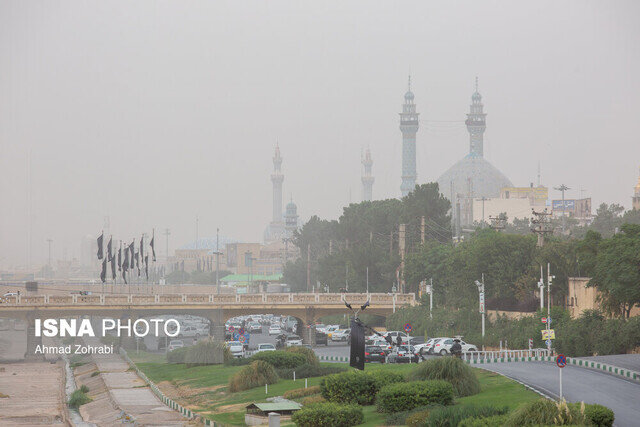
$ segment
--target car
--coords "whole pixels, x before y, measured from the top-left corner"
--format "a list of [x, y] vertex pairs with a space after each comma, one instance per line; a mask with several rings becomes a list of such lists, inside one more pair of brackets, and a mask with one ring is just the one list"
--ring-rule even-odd
[[315, 335], [315, 341], [316, 345], [323, 345], [328, 346], [328, 338], [326, 334], [322, 332], [316, 330]]
[[325, 331], [325, 329], [327, 326], [323, 324], [315, 324], [315, 330], [323, 333], [327, 333]]
[[374, 340], [372, 345], [380, 347], [384, 350], [387, 355], [392, 352], [393, 348], [393, 345], [389, 344], [386, 340]]
[[431, 338], [426, 341], [426, 342], [421, 344], [415, 345], [416, 350], [422, 355], [429, 354], [430, 349], [432, 348], [434, 343], [436, 339], [435, 338]]
[[[433, 352], [435, 354], [439, 354], [443, 356], [449, 354], [450, 354], [450, 349], [454, 342], [454, 338], [442, 338], [435, 344]], [[477, 351], [477, 347], [475, 345], [469, 344], [461, 340], [460, 339], [460, 344], [462, 348], [462, 353], [473, 352]]]
[[198, 339], [201, 335], [196, 326], [188, 325], [186, 325], [180, 328], [179, 338], [183, 338], [190, 337]]
[[332, 334], [340, 329], [340, 326], [338, 325], [329, 325], [323, 329], [323, 332], [327, 334], [330, 339], [331, 339]]
[[411, 345], [403, 345], [399, 346], [396, 346], [393, 350], [388, 356], [387, 361], [390, 363], [417, 363], [421, 360], [421, 356], [416, 352], [415, 348]]
[[377, 346], [365, 346], [365, 363], [372, 362], [376, 362], [385, 363], [386, 358], [387, 354], [381, 347]]
[[15, 297], [19, 296], [19, 292], [8, 292], [4, 294], [3, 297]]
[[254, 332], [261, 333], [262, 331], [262, 326], [259, 322], [255, 321], [249, 324], [249, 332], [253, 333]]
[[397, 341], [397, 337], [400, 336], [403, 344], [409, 343], [414, 338], [404, 332], [400, 331], [389, 331], [384, 334], [385, 339], [388, 336], [392, 338], [394, 345]]
[[245, 348], [244, 344], [238, 341], [230, 341], [226, 343], [226, 345], [229, 349], [233, 357], [237, 358], [241, 358], [244, 357], [245, 353]]
[[268, 343], [263, 343], [259, 344], [257, 349], [255, 352], [255, 353], [271, 351], [276, 351], [276, 347], [272, 344]]
[[334, 331], [331, 335], [331, 340], [334, 341], [342, 341], [349, 342], [350, 340], [351, 329], [342, 329]]
[[280, 326], [276, 324], [272, 324], [269, 328], [268, 334], [271, 335], [278, 335], [282, 334], [282, 330]]
[[288, 347], [297, 346], [301, 346], [302, 344], [302, 339], [297, 335], [291, 335], [286, 338], [285, 342], [285, 346]]
[[171, 340], [167, 348], [167, 351], [172, 351], [178, 348], [180, 348], [184, 347], [184, 342], [181, 340]]

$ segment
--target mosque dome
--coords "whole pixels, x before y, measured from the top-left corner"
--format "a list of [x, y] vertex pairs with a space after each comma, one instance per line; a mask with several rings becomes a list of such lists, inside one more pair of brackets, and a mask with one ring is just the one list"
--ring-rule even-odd
[[297, 205], [292, 201], [290, 201], [286, 206], [286, 214], [289, 215], [296, 215], [297, 213]]
[[513, 185], [509, 179], [494, 166], [482, 157], [474, 154], [469, 154], [452, 166], [443, 174], [437, 180], [441, 193], [450, 199], [452, 192], [452, 183], [453, 185], [453, 195], [459, 194], [466, 195], [471, 192], [474, 197], [499, 197], [501, 189], [505, 187], [512, 187]]
[[472, 94], [472, 101], [481, 101], [482, 97], [479, 92], [478, 93], [477, 91]]
[[406, 92], [404, 96], [405, 100], [414, 100], [414, 94], [410, 90]]

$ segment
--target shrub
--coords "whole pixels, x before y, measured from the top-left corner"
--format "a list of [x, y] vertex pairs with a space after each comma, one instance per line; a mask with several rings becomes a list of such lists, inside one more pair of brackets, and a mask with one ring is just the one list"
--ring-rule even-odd
[[294, 413], [291, 420], [298, 426], [303, 427], [347, 427], [357, 425], [363, 423], [363, 413], [361, 407], [354, 405], [344, 405], [329, 402], [325, 403], [318, 403], [307, 406]]
[[87, 385], [83, 385], [78, 389], [81, 391], [86, 394], [87, 393], [89, 392], [89, 389]]
[[[407, 425], [410, 416], [414, 414], [428, 412], [435, 408], [439, 408], [441, 405], [430, 405], [423, 407], [418, 407], [408, 411], [403, 411], [392, 413], [387, 416], [385, 420], [385, 425], [403, 425], [401, 426]], [[417, 422], [417, 419], [413, 419], [414, 422]]]
[[287, 379], [293, 379], [293, 373], [295, 370], [296, 379], [303, 378], [307, 378], [323, 376], [343, 372], [347, 370], [347, 368], [342, 366], [325, 366], [304, 364], [296, 368], [285, 368], [277, 369], [277, 372], [280, 378]]
[[389, 384], [381, 389], [377, 396], [377, 407], [378, 411], [387, 413], [410, 410], [414, 408], [431, 404], [450, 405], [453, 401], [454, 393], [452, 385], [446, 381], [436, 380], [430, 381], [418, 381], [406, 383]]
[[166, 357], [168, 363], [185, 363], [185, 358], [187, 353], [189, 349], [188, 347], [182, 347], [171, 351], [167, 353]]
[[241, 358], [230, 357], [229, 359], [225, 359], [224, 365], [229, 366], [244, 366], [249, 364], [253, 361], [251, 358], [247, 358], [243, 357]]
[[584, 412], [585, 419], [595, 426], [600, 427], [609, 427], [613, 426], [614, 421], [615, 417], [613, 411], [607, 407], [597, 404], [590, 404], [586, 406]]
[[500, 427], [504, 425], [507, 419], [508, 415], [493, 415], [495, 416], [483, 417], [472, 417], [464, 419], [458, 424], [458, 427]]
[[453, 385], [456, 396], [469, 396], [480, 392], [480, 384], [472, 368], [465, 363], [461, 359], [454, 357], [440, 357], [442, 358], [433, 359], [420, 363], [408, 376], [408, 380], [444, 380], [449, 382]]
[[72, 408], [77, 409], [81, 406], [92, 401], [92, 399], [88, 396], [81, 390], [75, 390], [71, 395], [67, 405]]
[[254, 361], [259, 360], [267, 362], [275, 368], [295, 368], [305, 364], [307, 360], [306, 356], [303, 354], [278, 350], [279, 351], [264, 352], [260, 352], [252, 356], [250, 360]]
[[387, 371], [361, 372], [363, 371], [349, 371], [341, 373], [330, 375], [322, 379], [320, 384], [323, 397], [331, 402], [344, 403], [357, 403], [361, 405], [370, 405], [375, 401], [375, 397], [379, 390], [384, 386], [391, 383], [403, 381], [402, 375]]
[[525, 404], [521, 406], [511, 413], [507, 420], [505, 425], [511, 426], [532, 425], [561, 425], [584, 424], [584, 416], [576, 405], [567, 405], [565, 401], [557, 403], [546, 399], [541, 399], [536, 401]]
[[318, 403], [323, 403], [327, 401], [319, 394], [317, 394], [306, 397], [302, 400], [302, 404], [306, 406]]
[[301, 397], [309, 396], [311, 395], [320, 393], [320, 386], [311, 386], [313, 387], [295, 389], [289, 390], [284, 393], [283, 397], [287, 399], [293, 399]]
[[273, 366], [266, 362], [261, 360], [256, 360], [243, 368], [229, 379], [229, 392], [235, 392], [245, 390], [260, 386], [267, 384], [272, 384], [278, 381], [278, 377]]
[[229, 348], [223, 343], [210, 340], [201, 340], [196, 345], [189, 347], [184, 357], [184, 361], [187, 365], [187, 368], [206, 365], [217, 364], [221, 364], [232, 358]]
[[313, 365], [319, 365], [319, 360], [317, 356], [313, 350], [309, 348], [305, 347], [298, 346], [294, 346], [286, 349], [285, 351], [289, 353], [300, 354], [306, 357], [306, 364]]
[[431, 411], [425, 425], [432, 427], [454, 427], [459, 426], [462, 421], [471, 418], [486, 418], [498, 415], [503, 415], [508, 412], [508, 408], [506, 407], [497, 408], [492, 406], [456, 406], [439, 408]]
[[410, 427], [418, 427], [424, 425], [429, 415], [429, 410], [420, 410], [422, 411], [415, 412], [410, 415], [406, 417], [405, 424]]
[[93, 373], [92, 371], [91, 377], [94, 377], [99, 375], [100, 373], [100, 371], [94, 371]]

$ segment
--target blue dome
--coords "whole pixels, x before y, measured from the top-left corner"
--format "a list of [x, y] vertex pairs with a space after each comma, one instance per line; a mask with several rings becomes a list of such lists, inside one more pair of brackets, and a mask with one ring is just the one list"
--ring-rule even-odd
[[404, 96], [405, 99], [408, 100], [412, 100], [414, 99], [414, 95], [411, 91], [407, 91]]
[[297, 211], [297, 205], [292, 201], [286, 205], [286, 210], [289, 211], [293, 211], [293, 212]]
[[473, 193], [474, 197], [499, 197], [501, 189], [505, 187], [513, 187], [512, 183], [504, 174], [482, 157], [473, 154], [469, 154], [452, 166], [441, 176], [437, 180], [440, 190], [447, 198], [451, 198], [451, 184], [453, 184], [453, 194], [467, 194], [469, 190], [469, 180], [471, 180]]
[[472, 100], [476, 101], [480, 101], [482, 98], [478, 91], [474, 92], [472, 96]]

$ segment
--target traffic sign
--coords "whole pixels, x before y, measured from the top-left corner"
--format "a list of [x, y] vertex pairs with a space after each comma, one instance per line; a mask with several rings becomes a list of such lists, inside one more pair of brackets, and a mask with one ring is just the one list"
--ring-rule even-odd
[[528, 341], [530, 351], [533, 347], [533, 340], [531, 337]]
[[406, 323], [404, 326], [404, 331], [407, 333], [411, 332], [412, 328], [412, 325], [410, 323]]
[[244, 335], [240, 335], [238, 338], [238, 341], [242, 343], [244, 343], [246, 339]]
[[551, 346], [552, 343], [551, 340], [549, 340], [549, 339], [545, 341], [545, 343], [547, 346], [547, 347]]
[[233, 333], [235, 329], [234, 326], [230, 326], [229, 329], [229, 331]]
[[240, 328], [238, 332], [240, 335], [244, 335], [245, 333], [244, 328]]
[[542, 323], [547, 323], [547, 319], [546, 317], [542, 317], [541, 319]]
[[237, 341], [238, 340], [239, 334], [236, 332], [235, 331], [232, 335], [234, 341]]
[[556, 363], [559, 368], [563, 368], [565, 367], [567, 363], [566, 358], [563, 354], [559, 354], [556, 359]]
[[555, 339], [555, 331], [552, 329], [544, 329], [542, 330], [541, 331], [543, 340], [551, 340]]

